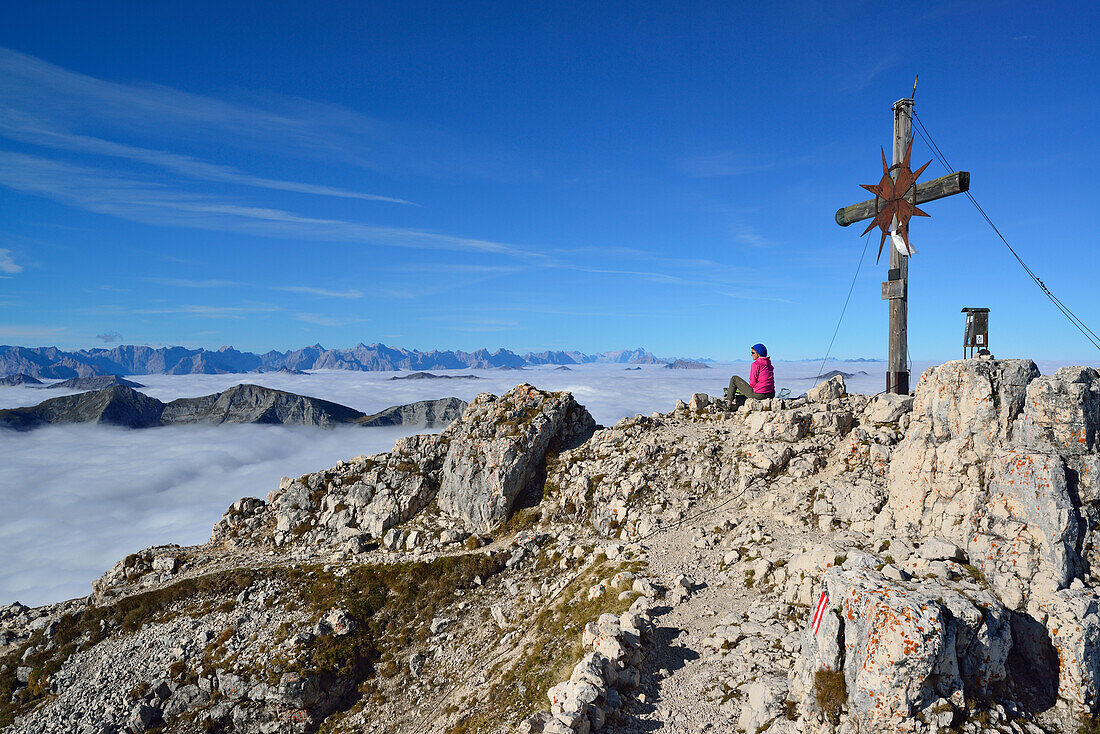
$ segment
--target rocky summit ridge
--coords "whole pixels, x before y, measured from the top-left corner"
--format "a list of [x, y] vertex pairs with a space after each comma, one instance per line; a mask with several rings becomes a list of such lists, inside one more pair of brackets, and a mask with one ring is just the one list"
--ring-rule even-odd
[[7, 732], [447, 732], [922, 732], [1092, 732], [1100, 694], [1100, 600], [1096, 570], [1100, 516], [1100, 372], [1076, 366], [1043, 376], [1028, 359], [948, 362], [924, 372], [913, 396], [847, 394], [837, 375], [800, 398], [733, 403], [698, 393], [672, 410], [600, 427], [572, 396], [521, 385], [502, 396], [482, 394], [443, 433], [402, 438], [392, 450], [284, 481], [263, 499], [245, 497], [228, 508], [203, 546], [155, 546], [121, 560], [99, 579], [90, 597], [34, 609], [0, 606], [0, 723]]

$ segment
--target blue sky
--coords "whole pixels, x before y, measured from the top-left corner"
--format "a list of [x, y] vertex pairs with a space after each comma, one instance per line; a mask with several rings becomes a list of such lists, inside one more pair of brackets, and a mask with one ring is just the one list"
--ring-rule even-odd
[[[0, 33], [0, 343], [84, 347], [136, 343], [265, 349], [378, 341], [413, 348], [610, 349], [642, 345], [661, 355], [744, 358], [752, 342], [764, 341], [776, 357], [795, 359], [824, 354], [863, 248], [862, 226], [836, 227], [833, 211], [866, 198], [859, 185], [880, 178], [879, 146], [890, 146], [893, 101], [908, 94], [918, 72], [917, 111], [954, 167], [972, 172], [972, 191], [1027, 262], [1095, 330], [1100, 323], [1090, 213], [1096, 209], [1097, 5], [1018, 3], [406, 3], [25, 3], [9, 6]], [[932, 203], [912, 228], [910, 350], [916, 360], [958, 356], [964, 304], [991, 307], [991, 343], [997, 355], [1096, 360], [1097, 354], [1031, 283], [963, 196]], [[887, 310], [878, 293], [887, 265], [874, 266], [875, 236], [833, 351], [838, 357], [884, 357]], [[913, 167], [933, 157], [918, 138]], [[923, 179], [946, 172], [933, 162]]]

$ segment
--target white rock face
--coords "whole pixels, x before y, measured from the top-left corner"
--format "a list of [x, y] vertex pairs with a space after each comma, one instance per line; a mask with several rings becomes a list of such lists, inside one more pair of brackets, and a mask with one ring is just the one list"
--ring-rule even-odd
[[1097, 452], [1100, 426], [1100, 374], [1095, 369], [1086, 367], [1063, 367], [1051, 376], [1039, 376], [1028, 384], [1026, 396], [1026, 410], [1014, 427], [1014, 438], [1020, 443], [1038, 450], [1048, 450], [1067, 458], [1083, 457]]
[[767, 679], [754, 682], [748, 686], [748, 690], [738, 722], [738, 727], [747, 732], [755, 732], [776, 719], [780, 712], [782, 703], [786, 699], [787, 688], [786, 681], [779, 679]]
[[846, 387], [843, 375], [835, 375], [835, 376], [811, 389], [807, 391], [807, 397], [810, 401], [817, 402], [826, 402], [830, 400], [836, 399], [846, 394]]
[[1055, 593], [1040, 605], [1048, 617], [1046, 625], [1059, 662], [1058, 696], [1072, 704], [1078, 711], [1095, 711], [1100, 700], [1100, 596], [1092, 589], [1067, 589]]
[[941, 538], [931, 537], [924, 540], [919, 549], [919, 553], [922, 558], [933, 561], [940, 560], [963, 561], [964, 557], [963, 551], [955, 544]]
[[276, 542], [286, 541], [303, 534], [315, 526], [338, 537], [365, 532], [380, 539], [389, 528], [412, 517], [430, 502], [438, 488], [438, 473], [446, 447], [438, 435], [417, 435], [398, 440], [391, 452], [348, 462], [337, 471], [320, 472], [287, 482], [280, 492], [269, 498], [276, 521]]
[[[1096, 435], [1100, 425], [1100, 374], [1089, 368], [1062, 368], [1056, 375], [1040, 377], [1034, 363], [1026, 360], [961, 360], [930, 369], [920, 379], [910, 428], [891, 458], [886, 511], [878, 527], [894, 529], [912, 537], [933, 534], [962, 547], [1010, 607], [1022, 610], [1032, 591], [1048, 594], [1065, 586], [1081, 571], [1082, 514], [1093, 528], [1098, 513], [1092, 505], [1096, 460]], [[1084, 538], [1086, 551], [1097, 545], [1091, 537]]]
[[988, 496], [986, 502], [977, 506], [966, 524], [972, 533], [966, 550], [973, 561], [983, 570], [993, 587], [1011, 608], [1020, 608], [1031, 590], [1049, 592], [1065, 586], [1079, 571], [1079, 561], [1075, 550], [1079, 534], [1077, 514], [1067, 489], [1065, 468], [1058, 456], [1011, 451], [998, 451], [989, 461]]
[[443, 468], [437, 501], [442, 511], [464, 519], [472, 530], [487, 531], [507, 518], [516, 497], [534, 477], [552, 443], [556, 442], [564, 448], [590, 435], [595, 426], [593, 419], [568, 393], [547, 393], [524, 383], [500, 398], [486, 394], [479, 395], [460, 418], [444, 433], [450, 444]]
[[884, 393], [876, 396], [867, 410], [868, 419], [875, 424], [897, 423], [900, 418], [912, 410], [914, 398], [908, 395], [901, 395]]
[[878, 570], [857, 566], [853, 568], [831, 568], [824, 577], [831, 602], [816, 636], [808, 622], [803, 637], [803, 654], [792, 676], [792, 691], [811, 709], [817, 706], [813, 696], [814, 676], [818, 670], [841, 670], [846, 678], [849, 710], [863, 731], [900, 731], [900, 724], [929, 707], [945, 707], [947, 711], [964, 708], [966, 699], [977, 699], [989, 695], [1007, 676], [1005, 665], [1013, 642], [1008, 611], [990, 592], [974, 588], [962, 592], [936, 579], [917, 584], [888, 580]]
[[[945, 619], [929, 601], [927, 588], [957, 574], [953, 561], [970, 560], [994, 594], [982, 614], [1005, 607], [1017, 613], [1011, 617], [1018, 655], [1032, 666], [1029, 678], [1057, 680], [1058, 696], [1082, 712], [1095, 712], [1100, 681], [1100, 621], [1096, 595], [1079, 580], [1096, 556], [1100, 493], [1096, 493], [1097, 433], [1100, 429], [1100, 374], [1090, 368], [1063, 368], [1056, 375], [1040, 377], [1034, 364], [1026, 360], [963, 360], [932, 368], [921, 377], [905, 437], [890, 453], [886, 505], [875, 521], [876, 534], [886, 538], [909, 537], [921, 548], [907, 566], [938, 578], [908, 587], [899, 568], [889, 583], [901, 587], [886, 594], [886, 612], [843, 598], [846, 651], [842, 661], [856, 712], [892, 711], [901, 719], [923, 709], [945, 711], [939, 698], [958, 708], [951, 669], [957, 665], [968, 698], [972, 695], [968, 674], [980, 681], [1003, 678], [1003, 660], [1014, 643], [999, 632], [987, 642], [987, 661], [945, 661], [940, 652], [953, 624], [961, 619], [976, 634], [968, 620], [976, 613], [948, 594], [934, 597], [952, 612]], [[866, 612], [879, 616], [879, 643], [887, 629], [902, 636], [889, 646], [861, 647], [858, 626]], [[875, 399], [865, 414], [871, 422], [889, 424], [900, 401]], [[831, 596], [865, 586], [868, 578], [855, 585], [832, 569], [827, 575]], [[822, 668], [834, 663], [836, 657], [809, 644], [804, 653]], [[893, 657], [898, 643], [911, 651], [903, 662]], [[901, 626], [891, 623], [895, 608], [905, 609]]]
[[[1000, 590], [1011, 594], [1010, 604], [1018, 606], [1038, 574], [1064, 585], [1071, 569], [1062, 552], [1043, 552], [1044, 542], [1058, 543], [1074, 535], [1065, 508], [1072, 506], [1064, 480], [1057, 477], [1058, 467], [1046, 458], [1031, 454], [1007, 453], [1012, 422], [1023, 412], [1027, 383], [1039, 375], [1034, 363], [1026, 360], [960, 360], [929, 369], [920, 379], [909, 430], [891, 455], [885, 516], [878, 524], [911, 537], [937, 536], [965, 548], [973, 563], [990, 577], [1003, 577]], [[1010, 541], [1021, 555], [1009, 558], [1001, 551]]]

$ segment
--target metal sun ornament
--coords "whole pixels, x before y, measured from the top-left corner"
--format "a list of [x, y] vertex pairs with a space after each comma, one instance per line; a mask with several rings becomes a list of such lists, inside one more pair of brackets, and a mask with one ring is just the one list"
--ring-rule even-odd
[[[888, 236], [899, 236], [904, 243], [907, 255], [915, 252], [908, 240], [908, 221], [913, 216], [931, 216], [918, 208], [906, 197], [915, 189], [917, 179], [932, 161], [927, 163], [915, 172], [910, 171], [910, 159], [912, 144], [910, 139], [901, 163], [888, 166], [884, 151], [880, 148], [882, 155], [883, 177], [878, 185], [860, 185], [876, 196], [876, 215], [863, 233], [865, 235], [877, 225], [882, 231], [877, 261], [881, 256], [882, 248]], [[896, 170], [896, 179], [890, 176]]]

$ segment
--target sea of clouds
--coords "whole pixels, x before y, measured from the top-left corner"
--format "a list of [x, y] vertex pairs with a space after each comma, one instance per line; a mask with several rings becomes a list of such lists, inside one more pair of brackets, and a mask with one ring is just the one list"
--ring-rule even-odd
[[[278, 486], [279, 479], [325, 468], [342, 459], [389, 450], [397, 438], [422, 431], [416, 427], [323, 429], [259, 425], [181, 426], [134, 430], [94, 425], [49, 426], [22, 433], [0, 429], [0, 604], [16, 600], [35, 605], [89, 594], [91, 582], [125, 555], [155, 544], [198, 544], [209, 538], [211, 526], [231, 503], [244, 496], [263, 497]], [[162, 400], [215, 393], [239, 383], [251, 383], [333, 401], [371, 414], [391, 405], [450, 396], [470, 400], [481, 391], [500, 394], [525, 381], [547, 390], [570, 390], [601, 424], [609, 426], [625, 416], [671, 410], [677, 399], [687, 400], [695, 391], [720, 395], [732, 373], [748, 376], [748, 363], [742, 362], [695, 370], [670, 370], [656, 365], [628, 371], [625, 365], [583, 365], [564, 370], [549, 366], [519, 370], [454, 370], [439, 374], [478, 376], [476, 380], [393, 380], [390, 372], [319, 371], [306, 375], [268, 374], [222, 375], [140, 375], [129, 378], [146, 386], [141, 391]], [[876, 393], [884, 389], [883, 362], [828, 362], [823, 369], [857, 373], [847, 381], [850, 392]], [[797, 395], [812, 387], [821, 362], [775, 362], [777, 384]], [[31, 405], [68, 392], [23, 386], [0, 388], [0, 408]], [[929, 363], [913, 363], [914, 379]], [[1039, 364], [1045, 374], [1061, 365]]]

